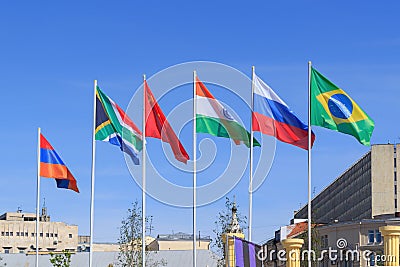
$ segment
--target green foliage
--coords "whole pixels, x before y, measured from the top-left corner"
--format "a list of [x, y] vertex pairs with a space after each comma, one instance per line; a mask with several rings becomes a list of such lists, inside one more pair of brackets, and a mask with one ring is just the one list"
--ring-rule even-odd
[[[215, 236], [212, 240], [211, 247], [218, 257], [217, 262], [217, 267], [221, 267], [225, 266], [225, 252], [224, 245], [222, 239], [222, 234], [230, 230], [230, 225], [232, 218], [232, 209], [234, 205], [234, 201], [232, 201], [226, 196], [225, 203], [225, 208], [218, 213], [217, 219], [214, 223], [215, 227], [213, 230]], [[246, 216], [243, 216], [238, 210], [237, 214], [237, 218], [242, 230], [246, 228], [242, 226], [247, 224], [247, 220]], [[239, 208], [239, 206], [236, 207]]]
[[[119, 248], [118, 260], [121, 267], [138, 267], [142, 266], [142, 215], [141, 208], [136, 200], [133, 204], [132, 208], [129, 208], [127, 212], [127, 217], [121, 221], [120, 234], [118, 241], [120, 247]], [[166, 266], [167, 262], [163, 259], [156, 261], [151, 258], [151, 253], [146, 249], [146, 266], [151, 267]], [[146, 216], [146, 222], [148, 222], [148, 218]]]
[[50, 256], [51, 256], [50, 261], [54, 267], [70, 267], [71, 259], [71, 253], [68, 251], [64, 250], [62, 254], [57, 254], [51, 253]]

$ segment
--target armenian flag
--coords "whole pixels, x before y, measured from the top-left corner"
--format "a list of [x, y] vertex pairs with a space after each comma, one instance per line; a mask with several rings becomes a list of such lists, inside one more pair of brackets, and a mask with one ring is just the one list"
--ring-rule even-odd
[[[231, 138], [236, 145], [243, 143], [248, 147], [250, 147], [250, 134], [228, 111], [209, 91], [203, 83], [196, 77], [196, 99], [197, 103], [196, 126], [196, 132], [201, 133], [207, 133], [219, 137]], [[259, 142], [254, 137], [253, 142], [253, 146], [260, 146]]]
[[79, 193], [79, 189], [78, 189], [76, 180], [67, 167], [61, 158], [58, 154], [42, 134], [40, 134], [40, 176], [50, 178], [54, 178], [56, 181], [57, 187], [60, 188], [70, 189], [78, 193]]
[[119, 147], [124, 152], [130, 156], [135, 165], [139, 165], [138, 152], [142, 150], [143, 143], [142, 140], [142, 133], [138, 128], [123, 110], [123, 109], [97, 87], [96, 90], [96, 119], [95, 140], [98, 140], [110, 143]]
[[[253, 131], [258, 131], [264, 134], [276, 137], [278, 140], [308, 150], [308, 126], [299, 119], [289, 107], [267, 84], [254, 74], [254, 109], [252, 113], [252, 123]], [[311, 148], [315, 138], [314, 133], [312, 133], [312, 141]]]
[[374, 127], [374, 122], [355, 102], [348, 94], [330, 81], [315, 69], [311, 67], [311, 124], [314, 125], [323, 127], [354, 136], [362, 145], [370, 145], [370, 140]]

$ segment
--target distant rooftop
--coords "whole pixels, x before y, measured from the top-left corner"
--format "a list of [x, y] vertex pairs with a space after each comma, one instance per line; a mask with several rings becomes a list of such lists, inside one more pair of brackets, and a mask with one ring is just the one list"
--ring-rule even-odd
[[18, 212], [7, 212], [1, 215], [0, 216], [0, 220], [13, 221], [35, 221], [36, 219], [36, 214], [34, 213], [27, 213], [20, 211], [16, 211]]
[[[193, 234], [189, 234], [181, 232], [177, 232], [179, 233], [169, 234], [160, 234], [157, 236], [157, 240], [173, 241], [180, 240], [193, 240]], [[198, 240], [211, 241], [211, 240], [210, 236], [201, 236], [201, 234], [199, 238], [199, 236], [196, 236]]]

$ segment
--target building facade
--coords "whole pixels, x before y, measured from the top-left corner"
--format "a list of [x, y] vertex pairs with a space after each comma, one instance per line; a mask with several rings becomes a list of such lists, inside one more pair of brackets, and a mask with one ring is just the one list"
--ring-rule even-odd
[[[399, 215], [398, 196], [400, 193], [400, 189], [397, 185], [397, 167], [400, 162], [396, 154], [400, 147], [400, 145], [387, 144], [383, 145], [372, 145], [371, 150], [348, 169], [328, 186], [312, 200], [312, 216], [315, 223], [329, 223], [337, 221], [358, 221], [364, 219], [371, 219], [383, 217], [394, 217]], [[294, 218], [299, 219], [307, 219], [307, 206], [305, 206], [297, 212], [296, 211]]]
[[[0, 216], [0, 253], [34, 253], [36, 250], [36, 214], [32, 213], [26, 213], [19, 210], [16, 212], [7, 212]], [[69, 225], [63, 222], [51, 222], [45, 208], [43, 208], [39, 223], [39, 249], [41, 253], [47, 253], [57, 251], [67, 250], [72, 252], [76, 251], [78, 243], [78, 226], [74, 225]]]
[[[193, 250], [193, 235], [180, 232], [173, 234], [159, 234], [155, 240], [148, 245], [149, 250], [155, 251], [174, 250]], [[197, 236], [196, 248], [199, 250], [209, 250], [210, 246], [211, 238], [208, 236]]]
[[[398, 198], [400, 193], [397, 182], [397, 167], [400, 162], [396, 152], [400, 150], [400, 145], [384, 144], [380, 145], [372, 145], [370, 151], [363, 156], [317, 195], [312, 199], [313, 247], [317, 253], [315, 266], [322, 267], [351, 267], [383, 265], [388, 265], [381, 257], [384, 252], [384, 238], [379, 229], [385, 226], [400, 226], [400, 218]], [[270, 240], [263, 245], [264, 249], [267, 254], [265, 264], [272, 267], [285, 266], [285, 261], [281, 261], [277, 255], [271, 252], [282, 250], [282, 241], [287, 238], [304, 238], [307, 244], [307, 206], [303, 206], [299, 211], [295, 212], [294, 217], [291, 221], [291, 225], [283, 227], [275, 232], [275, 238]], [[330, 257], [327, 253], [321, 257], [321, 251], [337, 250], [337, 259]], [[307, 249], [306, 243], [303, 247], [303, 251]], [[352, 259], [352, 255], [357, 259]]]

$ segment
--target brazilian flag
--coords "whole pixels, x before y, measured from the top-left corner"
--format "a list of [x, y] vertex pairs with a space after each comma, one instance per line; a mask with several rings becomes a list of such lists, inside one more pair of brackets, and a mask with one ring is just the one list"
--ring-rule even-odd
[[311, 124], [314, 125], [323, 127], [340, 132], [354, 136], [362, 145], [370, 145], [370, 140], [374, 127], [374, 122], [353, 100], [348, 94], [334, 84], [313, 68], [311, 68]]

